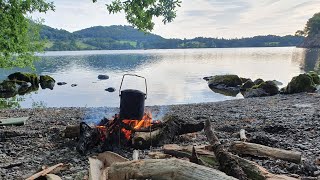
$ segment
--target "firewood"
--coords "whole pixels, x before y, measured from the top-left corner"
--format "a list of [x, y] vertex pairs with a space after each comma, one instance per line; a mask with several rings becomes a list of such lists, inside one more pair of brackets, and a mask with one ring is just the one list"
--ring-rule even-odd
[[245, 142], [246, 140], [247, 142], [247, 138], [245, 132], [245, 131], [246, 130], [242, 129], [240, 131], [240, 140]]
[[240, 164], [237, 159], [234, 158], [232, 154], [226, 151], [215, 134], [213, 129], [211, 126], [210, 120], [207, 120], [205, 124], [204, 130], [208, 140], [213, 147], [213, 150], [216, 157], [220, 165], [220, 169], [228, 175], [235, 177], [241, 180], [244, 179], [248, 179], [248, 178], [244, 171], [240, 166]]
[[155, 159], [165, 159], [173, 157], [171, 155], [156, 151], [157, 152], [149, 152], [148, 155], [150, 158]]
[[121, 156], [120, 155], [110, 151], [105, 151], [107, 152], [101, 153], [97, 156], [97, 159], [101, 161], [102, 163], [103, 161], [104, 166], [109, 167], [112, 163], [119, 162], [124, 162], [129, 161], [128, 159]]
[[300, 163], [301, 159], [302, 153], [300, 152], [285, 150], [277, 148], [274, 148], [258, 144], [244, 142], [236, 141], [238, 142], [233, 142], [230, 148], [232, 151], [238, 154], [243, 154], [256, 156], [261, 157], [270, 157], [272, 158], [279, 159], [296, 163]]
[[[221, 145], [218, 138], [217, 137], [214, 133], [214, 131], [212, 130], [210, 121], [206, 121], [205, 130], [205, 132], [210, 143], [211, 144], [213, 145], [213, 149], [217, 158], [221, 164], [223, 164], [223, 165], [219, 167], [225, 172], [228, 172], [228, 169], [225, 169], [225, 166], [223, 163], [227, 162], [231, 159], [234, 163], [235, 162], [238, 167], [242, 169], [242, 170], [246, 175], [247, 179], [251, 179], [272, 180], [297, 180], [297, 179], [282, 175], [276, 175], [269, 172], [264, 168], [260, 166], [256, 163], [237, 156], [225, 151], [223, 152], [219, 149], [218, 149]], [[221, 153], [225, 153], [221, 160]], [[236, 178], [240, 179], [239, 177]], [[224, 156], [225, 159], [223, 159]]]
[[[164, 153], [171, 155], [178, 158], [185, 158], [192, 159], [193, 146], [180, 146], [176, 144], [167, 144], [163, 146], [163, 149]], [[198, 160], [201, 162], [197, 162], [201, 165], [205, 165], [205, 166], [217, 168], [219, 165], [213, 152], [203, 149], [207, 146], [194, 146], [194, 149], [198, 157]]]
[[89, 173], [89, 180], [100, 180], [101, 175], [102, 177], [104, 167], [105, 167], [103, 163], [103, 162], [96, 158], [93, 158], [89, 157], [89, 166], [90, 164]]
[[63, 132], [63, 136], [66, 138], [78, 138], [80, 135], [80, 125], [73, 125], [71, 126], [67, 126], [65, 130]]
[[47, 180], [62, 180], [60, 177], [54, 174], [47, 174], [46, 177]]
[[37, 173], [26, 179], [27, 180], [33, 180], [41, 176], [44, 176], [48, 174], [54, 170], [56, 168], [60, 166], [63, 166], [63, 163], [59, 163], [59, 164], [52, 166], [41, 171]]
[[119, 163], [115, 163], [111, 165], [108, 169], [108, 180], [131, 179], [163, 179], [167, 180], [180, 179], [207, 180], [217, 179], [222, 180], [236, 179], [231, 177], [220, 171], [210, 168], [192, 163], [187, 161], [176, 159], [144, 159], [146, 160], [131, 161]]
[[175, 138], [179, 136], [179, 135], [196, 132], [203, 130], [204, 126], [203, 122], [196, 123], [192, 122], [187, 122], [179, 117], [177, 116], [172, 115], [168, 116], [166, 116], [163, 120], [162, 127], [154, 131], [148, 132], [136, 132], [133, 139], [133, 145], [135, 148], [144, 149], [149, 147], [152, 145], [158, 145], [169, 144], [173, 142]]

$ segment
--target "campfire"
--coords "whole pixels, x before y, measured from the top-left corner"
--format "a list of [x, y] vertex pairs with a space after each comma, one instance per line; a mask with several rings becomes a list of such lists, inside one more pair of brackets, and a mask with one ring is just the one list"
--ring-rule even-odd
[[[149, 111], [145, 111], [144, 108], [145, 99], [147, 99], [147, 82], [145, 78], [137, 75], [125, 74], [122, 79], [121, 84], [119, 89], [120, 103], [120, 113], [115, 115], [111, 118], [105, 118], [100, 121], [97, 126], [91, 127], [83, 122], [80, 125], [80, 133], [79, 144], [77, 149], [81, 154], [85, 154], [87, 150], [91, 149], [95, 146], [101, 146], [103, 151], [106, 150], [112, 150], [116, 147], [130, 147], [137, 142], [134, 138], [136, 133], [140, 132], [144, 133], [149, 132], [150, 137], [153, 131], [161, 124], [160, 121], [154, 121], [152, 118], [152, 113]], [[123, 81], [126, 76], [134, 76], [139, 78], [143, 78], [145, 82], [145, 93], [141, 91], [133, 89], [129, 89], [121, 90], [122, 88]], [[138, 141], [142, 140], [140, 138]]]

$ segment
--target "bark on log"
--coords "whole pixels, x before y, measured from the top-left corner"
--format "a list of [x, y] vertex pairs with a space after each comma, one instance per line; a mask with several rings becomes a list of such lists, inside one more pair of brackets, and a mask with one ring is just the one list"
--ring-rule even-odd
[[233, 142], [230, 148], [232, 151], [238, 154], [243, 154], [256, 156], [261, 157], [270, 157], [275, 159], [279, 159], [296, 163], [300, 163], [301, 159], [302, 153], [300, 152], [285, 150], [277, 148], [274, 148], [258, 144], [244, 142], [236, 141], [237, 142]]
[[80, 125], [73, 125], [71, 126], [67, 126], [65, 130], [63, 132], [63, 136], [66, 138], [78, 138], [80, 135]]
[[161, 145], [168, 144], [172, 143], [177, 136], [184, 134], [202, 131], [204, 127], [204, 122], [196, 123], [192, 122], [188, 122], [175, 115], [169, 115], [171, 116], [166, 116], [163, 120], [162, 127], [157, 130], [153, 131], [150, 139], [150, 132], [135, 132], [138, 134], [134, 136], [140, 137], [134, 139], [138, 139], [140, 140], [135, 140], [133, 144], [135, 148], [144, 149], [150, 147], [152, 143], [152, 145]]
[[237, 159], [235, 159], [233, 155], [225, 150], [221, 144], [218, 138], [215, 134], [213, 129], [211, 126], [210, 120], [206, 120], [205, 127], [205, 133], [209, 142], [213, 146], [213, 150], [216, 157], [220, 165], [220, 169], [224, 172], [229, 175], [237, 178], [241, 180], [244, 180], [248, 179], [248, 178], [244, 171], [240, 166], [240, 164]]
[[59, 164], [52, 166], [41, 171], [37, 173], [26, 179], [27, 180], [33, 180], [41, 176], [45, 176], [45, 175], [50, 173], [51, 172], [56, 168], [60, 166], [63, 166], [63, 163], [59, 163]]
[[177, 159], [145, 159], [147, 160], [132, 161], [120, 163], [115, 163], [111, 165], [108, 169], [108, 180], [131, 179], [152, 179], [171, 180], [176, 179], [181, 180], [185, 179], [202, 180], [232, 180], [236, 178], [228, 176], [224, 173], [214, 169], [198, 165], [190, 162]]
[[242, 129], [240, 131], [240, 140], [244, 142], [248, 141], [247, 140], [246, 133], [245, 135], [245, 131], [246, 130]]

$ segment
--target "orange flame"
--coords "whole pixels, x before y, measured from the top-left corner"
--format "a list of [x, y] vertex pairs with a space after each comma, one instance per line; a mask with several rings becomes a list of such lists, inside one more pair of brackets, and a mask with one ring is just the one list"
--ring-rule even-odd
[[[145, 113], [142, 119], [143, 120], [122, 120], [122, 122], [132, 127], [133, 129], [138, 130], [142, 128], [147, 128], [151, 126], [152, 124], [152, 114], [150, 112], [146, 112], [148, 113]], [[131, 134], [132, 134], [131, 130], [127, 130], [124, 128], [121, 129], [121, 130], [124, 134], [126, 139], [129, 140], [131, 138]]]

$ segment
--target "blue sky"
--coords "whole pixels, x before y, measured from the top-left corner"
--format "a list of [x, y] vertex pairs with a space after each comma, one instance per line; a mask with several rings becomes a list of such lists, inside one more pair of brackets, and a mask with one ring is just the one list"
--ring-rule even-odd
[[[309, 18], [314, 14], [320, 11], [320, 0], [182, 0], [182, 5], [178, 10], [177, 17], [174, 22], [163, 26], [160, 19], [155, 19], [156, 25], [153, 32], [167, 38], [190, 38], [202, 36], [205, 37], [223, 37], [227, 38], [242, 37], [248, 37], [256, 35], [266, 35], [270, 34], [281, 35], [294, 34], [297, 29], [302, 29]], [[53, 0], [56, 7], [56, 11], [45, 14], [34, 14], [33, 17], [40, 17], [45, 20], [45, 24], [52, 27], [65, 29], [71, 32], [85, 28], [100, 25], [105, 26], [112, 25], [127, 24], [124, 14], [108, 15], [105, 4], [110, 2], [110, 0], [101, 0], [97, 3], [92, 3], [92, 0]]]

